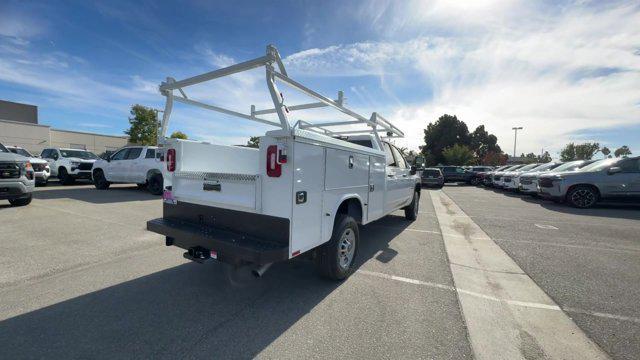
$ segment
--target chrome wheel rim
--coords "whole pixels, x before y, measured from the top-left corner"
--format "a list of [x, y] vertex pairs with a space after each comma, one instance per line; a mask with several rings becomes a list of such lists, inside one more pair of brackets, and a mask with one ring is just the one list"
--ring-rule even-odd
[[592, 205], [595, 201], [595, 194], [591, 190], [585, 189], [580, 189], [573, 192], [571, 198], [572, 203], [579, 207], [588, 207]]
[[338, 256], [339, 264], [341, 268], [346, 270], [350, 266], [354, 256], [355, 252], [355, 242], [356, 240], [354, 231], [350, 228], [346, 228], [343, 232], [340, 238], [338, 249]]

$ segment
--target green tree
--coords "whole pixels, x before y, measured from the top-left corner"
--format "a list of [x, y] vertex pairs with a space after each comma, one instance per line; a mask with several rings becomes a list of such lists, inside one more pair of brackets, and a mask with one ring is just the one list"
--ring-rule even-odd
[[548, 151], [545, 151], [542, 155], [538, 156], [538, 162], [542, 163], [546, 163], [551, 162], [552, 159]]
[[561, 151], [560, 157], [562, 161], [582, 160], [589, 160], [598, 152], [599, 148], [599, 143], [587, 143], [576, 145], [573, 143], [568, 143]]
[[468, 146], [459, 144], [455, 144], [450, 147], [445, 148], [442, 153], [446, 164], [451, 165], [467, 165], [472, 163], [475, 158], [472, 150]]
[[251, 136], [248, 141], [246, 145], [247, 147], [258, 148], [259, 148], [260, 137], [256, 136]]
[[430, 123], [424, 131], [424, 138], [425, 144], [421, 149], [424, 155], [428, 165], [434, 165], [445, 161], [443, 150], [457, 144], [461, 145], [470, 146], [470, 135], [466, 124], [454, 115], [443, 114], [435, 123]]
[[589, 160], [598, 152], [600, 148], [599, 143], [585, 143], [576, 146], [576, 156], [577, 160]]
[[600, 151], [604, 156], [606, 158], [610, 157], [610, 154], [611, 152], [609, 148], [605, 146], [606, 147], [602, 147]]
[[174, 131], [170, 136], [170, 138], [173, 138], [187, 140], [188, 138], [188, 136], [184, 133], [180, 131]]
[[625, 157], [632, 154], [628, 146], [625, 145], [621, 147], [617, 149], [616, 149], [614, 153], [615, 157]]
[[486, 154], [485, 155], [485, 156], [480, 159], [480, 165], [494, 166], [505, 165], [507, 161], [508, 157], [506, 154], [491, 151]]
[[160, 124], [157, 118], [157, 113], [154, 109], [137, 104], [132, 106], [130, 111], [131, 117], [129, 117], [130, 129], [125, 131], [125, 132], [129, 137], [130, 142], [142, 145], [156, 145], [157, 143], [158, 129]]
[[538, 161], [538, 157], [533, 153], [530, 153], [526, 154], [522, 154], [523, 159], [524, 157], [524, 162], [527, 163], [534, 163]]
[[485, 129], [484, 125], [479, 125], [470, 135], [470, 148], [480, 160], [489, 152], [500, 153], [502, 152], [501, 148], [497, 145], [497, 138], [494, 134], [489, 134]]

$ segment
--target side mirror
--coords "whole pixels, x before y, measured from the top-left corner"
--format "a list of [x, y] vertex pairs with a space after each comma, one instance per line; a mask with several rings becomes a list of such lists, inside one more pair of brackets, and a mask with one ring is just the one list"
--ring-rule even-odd
[[417, 167], [414, 165], [412, 165], [410, 169], [410, 173], [411, 175], [415, 175], [417, 172]]
[[619, 173], [623, 170], [619, 167], [612, 167], [607, 170], [607, 172], [610, 176], [611, 175], [618, 173]]

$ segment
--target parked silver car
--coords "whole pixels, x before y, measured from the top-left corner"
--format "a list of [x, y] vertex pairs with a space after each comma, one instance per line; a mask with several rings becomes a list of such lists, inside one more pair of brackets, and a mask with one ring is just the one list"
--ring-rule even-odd
[[557, 163], [549, 168], [545, 169], [541, 167], [535, 169], [520, 176], [519, 187], [519, 192], [531, 195], [538, 195], [538, 179], [541, 175], [554, 173], [575, 171], [596, 161], [597, 160], [577, 160], [564, 163]]
[[573, 206], [580, 208], [590, 208], [602, 199], [636, 199], [640, 197], [640, 157], [609, 159], [598, 161], [573, 172], [563, 172], [543, 175], [539, 177], [539, 195], [559, 202], [564, 201]]

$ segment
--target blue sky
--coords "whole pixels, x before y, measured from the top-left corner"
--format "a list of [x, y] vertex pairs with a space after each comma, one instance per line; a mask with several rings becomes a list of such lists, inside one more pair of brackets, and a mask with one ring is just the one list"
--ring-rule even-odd
[[[38, 2], [5, 0], [0, 5], [0, 99], [39, 105], [41, 122], [58, 128], [120, 134], [128, 127], [127, 116], [132, 103], [162, 108], [164, 98], [157, 93], [157, 85], [168, 76], [183, 78], [264, 54], [266, 44], [276, 44], [291, 76], [330, 97], [344, 89], [348, 104], [365, 115], [378, 110], [408, 134], [399, 144], [415, 149], [422, 143], [422, 129], [444, 113], [455, 114], [473, 128], [481, 124], [497, 135], [503, 150], [512, 153], [513, 126], [525, 127], [518, 137], [518, 152], [539, 152], [544, 148], [554, 155], [569, 141], [597, 141], [612, 148], [626, 144], [640, 154], [640, 25], [640, 7], [637, 2], [541, 1], [370, 1], [183, 1]], [[266, 129], [243, 121], [177, 105], [172, 118], [172, 129], [180, 129], [194, 138], [231, 144], [240, 143]], [[253, 103], [260, 107], [269, 105], [263, 72], [253, 72], [190, 90], [193, 97], [244, 111]], [[295, 114], [304, 120], [341, 119], [337, 114], [323, 110]], [[289, 104], [307, 100], [284, 91]]]

